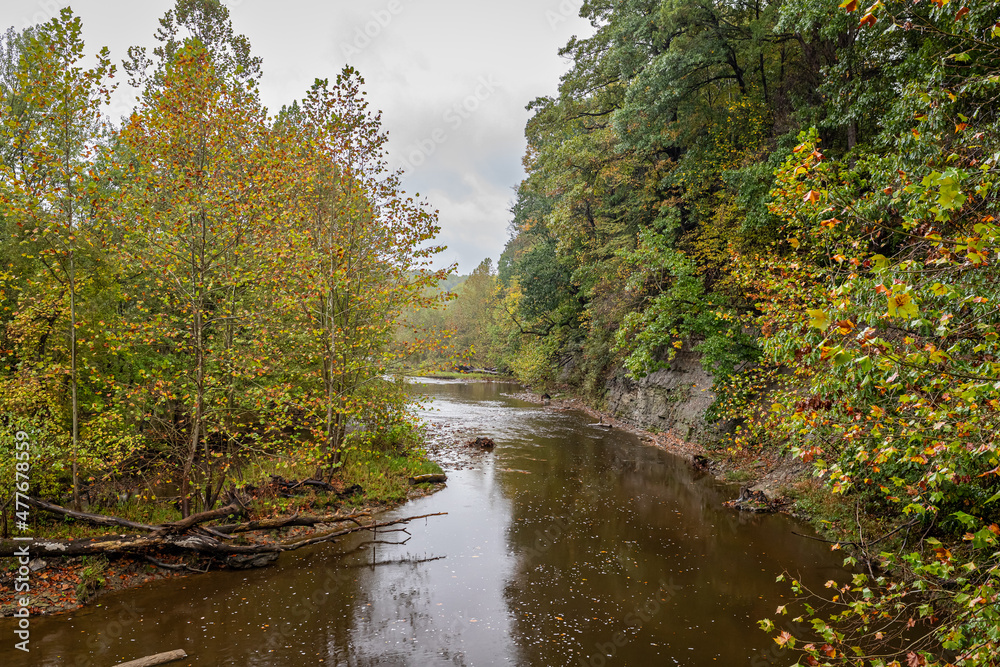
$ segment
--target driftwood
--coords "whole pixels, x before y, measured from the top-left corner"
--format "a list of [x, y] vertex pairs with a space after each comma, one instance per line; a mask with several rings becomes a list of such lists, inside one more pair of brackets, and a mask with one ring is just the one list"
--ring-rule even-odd
[[183, 649], [159, 654], [119, 664], [114, 667], [153, 667], [165, 664], [188, 657]]
[[747, 487], [741, 487], [741, 494], [737, 499], [725, 502], [725, 506], [738, 509], [742, 511], [761, 513], [772, 512], [782, 503], [768, 498], [765, 492]]
[[223, 542], [210, 534], [195, 532], [179, 535], [157, 531], [146, 536], [116, 536], [77, 540], [55, 540], [35, 539], [31, 541], [0, 540], [0, 557], [14, 557], [27, 545], [32, 556], [66, 557], [88, 555], [117, 555], [146, 554], [152, 551], [178, 551], [225, 557], [262, 554], [278, 554], [329, 541], [347, 534], [368, 530], [375, 530], [407, 523], [418, 519], [444, 515], [448, 513], [436, 513], [383, 522], [359, 523], [354, 526], [324, 533], [299, 541], [254, 545], [236, 545]]
[[467, 442], [465, 446], [477, 448], [483, 450], [492, 450], [496, 443], [490, 438], [481, 436]]
[[[147, 535], [111, 535], [89, 539], [51, 540], [47, 539], [17, 540], [0, 540], [0, 557], [10, 557], [23, 554], [26, 547], [31, 556], [68, 557], [88, 555], [135, 555], [149, 558], [152, 552], [191, 552], [203, 555], [223, 557], [232, 567], [258, 567], [271, 562], [281, 553], [328, 541], [350, 533], [401, 525], [417, 519], [441, 514], [431, 514], [385, 522], [361, 522], [368, 514], [309, 516], [295, 516], [214, 527], [200, 526], [207, 522], [247, 512], [246, 503], [236, 494], [232, 494], [230, 503], [222, 508], [192, 515], [184, 519], [157, 526], [148, 526], [118, 518], [72, 511], [43, 501], [27, 499], [32, 505], [42, 510], [103, 526], [125, 527], [147, 531]], [[231, 539], [231, 534], [265, 530], [274, 530], [290, 526], [314, 526], [352, 521], [353, 526], [325, 532], [304, 540], [252, 545], [239, 545], [224, 542]], [[154, 564], [171, 569], [178, 568], [151, 558]]]
[[246, 507], [241, 500], [235, 499], [227, 506], [219, 509], [192, 515], [185, 519], [157, 526], [152, 526], [110, 516], [94, 514], [71, 510], [48, 502], [24, 496], [23, 502], [47, 512], [69, 517], [89, 524], [110, 527], [120, 527], [157, 533], [182, 533], [199, 524], [232, 515], [245, 513]]
[[156, 530], [155, 527], [119, 518], [76, 511], [33, 498], [21, 496], [21, 501], [44, 511], [69, 517], [95, 525], [114, 527], [122, 527], [148, 531]]
[[410, 478], [410, 484], [413, 485], [425, 483], [443, 483], [447, 481], [447, 476], [444, 474], [429, 474], [425, 475], [421, 475]]
[[198, 524], [230, 516], [244, 514], [247, 510], [245, 505], [239, 498], [234, 498], [230, 504], [218, 509], [191, 515], [184, 519], [159, 526], [154, 529], [154, 535], [171, 534], [180, 534], [186, 532]]
[[694, 456], [692, 460], [692, 464], [695, 469], [702, 470], [710, 470], [712, 462], [708, 457], [699, 454]]
[[214, 531], [223, 534], [230, 535], [236, 533], [241, 533], [266, 530], [277, 530], [287, 527], [311, 527], [322, 524], [330, 524], [347, 521], [352, 521], [356, 523], [358, 519], [369, 517], [369, 512], [356, 513], [358, 514], [344, 515], [337, 514], [320, 516], [310, 515], [294, 515], [290, 517], [282, 517], [248, 522], [240, 524], [231, 524], [213, 527]]

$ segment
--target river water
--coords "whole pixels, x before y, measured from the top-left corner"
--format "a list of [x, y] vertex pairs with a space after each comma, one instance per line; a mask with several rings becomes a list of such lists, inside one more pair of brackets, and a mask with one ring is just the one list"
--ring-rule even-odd
[[[783, 570], [817, 583], [842, 575], [839, 556], [817, 542], [791, 534], [809, 529], [786, 516], [742, 514], [721, 506], [739, 490], [693, 471], [684, 460], [646, 444], [624, 432], [591, 427], [588, 415], [542, 408], [508, 397], [512, 385], [435, 381], [418, 388], [428, 399], [423, 415], [450, 433], [491, 436], [498, 444], [493, 453], [444, 461], [450, 477], [446, 489], [397, 509], [390, 517], [445, 512], [449, 515], [414, 522], [406, 545], [364, 545], [363, 537], [283, 555], [273, 567], [247, 572], [224, 571], [158, 582], [100, 598], [100, 604], [66, 615], [31, 619], [31, 654], [14, 651], [10, 619], [0, 622], [2, 665], [90, 665], [98, 667], [183, 647], [191, 658], [172, 664], [301, 667], [308, 665], [516, 665], [553, 667], [563, 665], [791, 665], [755, 622], [789, 601], [787, 586], [774, 580]], [[378, 539], [398, 541], [407, 535], [390, 533]]]

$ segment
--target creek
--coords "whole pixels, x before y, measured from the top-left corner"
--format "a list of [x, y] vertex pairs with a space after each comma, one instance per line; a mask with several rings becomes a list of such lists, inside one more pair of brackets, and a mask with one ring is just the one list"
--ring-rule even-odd
[[[777, 659], [775, 642], [757, 627], [757, 619], [774, 616], [776, 607], [790, 602], [788, 585], [774, 581], [784, 570], [813, 583], [843, 576], [840, 555], [821, 543], [791, 534], [811, 532], [807, 526], [786, 516], [741, 513], [722, 506], [740, 490], [692, 469], [684, 459], [646, 444], [630, 433], [588, 426], [594, 420], [581, 412], [554, 410], [516, 400], [512, 385], [425, 380], [414, 387], [427, 399], [422, 411], [439, 439], [489, 436], [498, 443], [493, 453], [444, 457], [448, 487], [387, 514], [386, 518], [448, 512], [410, 525], [410, 539], [403, 545], [365, 545], [365, 536], [283, 555], [273, 567], [252, 571], [222, 571], [162, 581], [101, 597], [97, 604], [66, 615], [31, 619], [31, 654], [12, 651], [11, 619], [2, 620], [4, 666], [103, 666], [183, 647], [191, 657], [175, 665], [298, 667], [309, 665], [533, 665], [782, 665], [795, 659]], [[400, 541], [406, 534], [380, 535], [379, 541]]]

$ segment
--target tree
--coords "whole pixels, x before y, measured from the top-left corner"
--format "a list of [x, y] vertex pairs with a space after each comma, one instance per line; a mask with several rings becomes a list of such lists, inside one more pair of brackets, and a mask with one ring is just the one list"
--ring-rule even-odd
[[[828, 584], [836, 591], [833, 606], [820, 613], [815, 596], [796, 581], [793, 586], [808, 601], [807, 614], [822, 641], [795, 647], [809, 664], [887, 665], [894, 654], [914, 665], [993, 665], [998, 647], [997, 623], [1000, 463], [997, 449], [1000, 318], [992, 304], [998, 296], [995, 261], [1000, 235], [997, 225], [998, 121], [994, 103], [1000, 67], [1000, 31], [995, 24], [995, 8], [987, 4], [925, 9], [908, 3], [880, 3], [859, 19], [859, 30], [922, 34], [921, 49], [909, 52], [911, 77], [892, 106], [884, 111], [876, 147], [839, 160], [825, 151], [817, 130], [806, 132], [777, 175], [772, 210], [785, 222], [784, 250], [772, 249], [771, 257], [744, 257], [742, 276], [757, 295], [765, 359], [769, 364], [795, 366], [798, 383], [772, 397], [771, 415], [758, 427], [771, 438], [785, 438], [803, 460], [812, 462], [833, 488], [882, 520], [880, 537], [857, 536], [848, 564], [862, 568], [850, 582]], [[856, 3], [844, 3], [847, 14], [857, 11]]]
[[81, 21], [67, 8], [32, 34], [25, 35], [15, 82], [9, 78], [6, 96], [11, 102], [10, 113], [3, 115], [8, 159], [3, 166], [8, 214], [23, 231], [23, 241], [35, 248], [40, 262], [54, 286], [36, 285], [43, 291], [63, 293], [54, 299], [60, 309], [64, 295], [67, 302], [72, 467], [74, 504], [79, 508], [79, 432], [80, 424], [79, 385], [78, 305], [81, 278], [78, 266], [82, 249], [99, 242], [95, 235], [90, 193], [93, 180], [91, 165], [95, 145], [104, 131], [100, 107], [108, 102], [113, 88], [109, 83], [115, 71], [106, 48], [97, 55], [97, 63], [88, 70], [80, 65], [85, 57]]
[[[221, 430], [234, 409], [236, 375], [232, 359], [238, 346], [246, 356], [253, 341], [236, 342], [236, 329], [254, 321], [257, 315], [251, 295], [260, 270], [258, 227], [264, 217], [264, 201], [258, 192], [256, 180], [266, 132], [264, 113], [253, 94], [237, 80], [227, 79], [215, 66], [210, 53], [197, 39], [191, 39], [165, 64], [162, 86], [150, 89], [142, 106], [122, 130], [122, 142], [132, 156], [120, 221], [129, 234], [128, 263], [141, 269], [141, 281], [131, 313], [140, 318], [130, 323], [133, 344], [154, 341], [164, 356], [145, 389], [164, 422], [185, 438], [181, 479], [182, 512], [189, 514], [192, 470], [199, 451], [210, 461], [210, 435]], [[211, 477], [205, 500], [211, 505]], [[180, 415], [171, 407], [175, 402], [184, 408]]]
[[220, 77], [238, 82], [242, 88], [253, 88], [261, 76], [261, 58], [252, 56], [250, 42], [245, 36], [236, 34], [232, 26], [229, 9], [219, 0], [177, 0], [175, 7], [167, 12], [159, 21], [160, 27], [156, 33], [156, 38], [161, 44], [152, 50], [155, 60], [149, 57], [144, 47], [133, 47], [129, 49], [129, 59], [123, 64], [133, 86], [151, 89], [162, 85], [166, 74], [166, 65], [171, 62], [183, 51], [188, 40], [195, 39], [205, 48]]
[[301, 105], [302, 144], [309, 147], [299, 165], [302, 197], [297, 203], [304, 224], [299, 229], [303, 253], [290, 278], [306, 329], [311, 333], [302, 364], [313, 371], [316, 382], [309, 390], [311, 413], [322, 416], [317, 440], [320, 444], [316, 477], [328, 479], [343, 462], [343, 446], [349, 420], [366, 412], [367, 387], [381, 382], [394, 360], [390, 346], [395, 330], [395, 320], [404, 310], [418, 304], [428, 305], [439, 297], [425, 295], [425, 289], [443, 278], [449, 271], [430, 271], [430, 260], [441, 248], [425, 245], [437, 233], [436, 214], [401, 192], [398, 173], [388, 172], [385, 161], [386, 136], [380, 128], [380, 114], [369, 112], [362, 88], [364, 81], [353, 68], [345, 68], [332, 87], [327, 80], [317, 80]]

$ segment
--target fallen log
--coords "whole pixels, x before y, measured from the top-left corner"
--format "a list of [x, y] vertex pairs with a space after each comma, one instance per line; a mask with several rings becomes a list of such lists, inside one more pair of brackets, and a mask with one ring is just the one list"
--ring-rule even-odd
[[240, 524], [230, 524], [212, 527], [214, 531], [225, 534], [230, 534], [269, 530], [276, 530], [287, 527], [311, 527], [321, 524], [330, 524], [347, 521], [352, 521], [357, 523], [357, 519], [371, 517], [369, 512], [356, 513], [358, 514], [344, 515], [337, 514], [320, 516], [312, 515], [294, 515], [290, 517], [283, 517], [247, 522]]
[[165, 664], [188, 657], [186, 653], [182, 648], [178, 650], [159, 654], [119, 664], [114, 667], [153, 667]]
[[179, 521], [167, 523], [153, 529], [155, 535], [167, 533], [172, 534], [179, 534], [187, 531], [199, 524], [218, 519], [234, 515], [244, 514], [246, 511], [246, 505], [241, 501], [234, 498], [230, 504], [222, 508], [192, 515]]
[[366, 530], [378, 530], [386, 527], [408, 523], [419, 519], [447, 515], [447, 512], [442, 512], [412, 517], [386, 522], [367, 525], [361, 525], [354, 527], [342, 529], [303, 540], [298, 542], [285, 543], [283, 551], [292, 551], [303, 547], [321, 543], [341, 536]]
[[447, 481], [447, 476], [444, 474], [428, 474], [411, 477], [409, 481], [411, 485], [426, 483], [443, 483]]
[[150, 532], [155, 534], [166, 533], [180, 534], [199, 524], [233, 515], [245, 514], [247, 508], [242, 500], [234, 498], [230, 504], [225, 507], [192, 515], [183, 520], [155, 526], [139, 523], [117, 517], [87, 513], [68, 509], [48, 502], [28, 497], [24, 497], [24, 502], [43, 511], [80, 520], [93, 525], [128, 528]]
[[148, 531], [154, 531], [156, 527], [127, 520], [116, 517], [87, 513], [68, 509], [45, 501], [28, 497], [22, 497], [23, 502], [43, 511], [76, 519], [90, 524], [111, 527], [122, 527]]
[[122, 536], [77, 540], [55, 540], [35, 539], [30, 541], [16, 540], [0, 540], [0, 557], [11, 557], [21, 554], [26, 547], [31, 556], [67, 557], [87, 555], [121, 555], [144, 554], [156, 551], [179, 551], [226, 557], [234, 555], [278, 554], [329, 541], [348, 534], [369, 530], [376, 530], [434, 516], [442, 516], [448, 513], [435, 513], [383, 522], [374, 522], [331, 531], [302, 540], [249, 546], [228, 544], [208, 534], [191, 534], [179, 535], [156, 533], [145, 536]]

